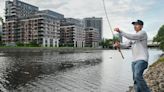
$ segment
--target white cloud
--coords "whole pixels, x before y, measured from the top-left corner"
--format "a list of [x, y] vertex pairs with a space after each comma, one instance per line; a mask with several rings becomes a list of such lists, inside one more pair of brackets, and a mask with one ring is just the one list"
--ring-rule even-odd
[[[103, 5], [102, 0], [21, 0], [37, 6], [41, 8], [39, 9], [50, 9], [61, 13], [65, 15], [65, 17], [81, 18], [88, 17], [93, 17], [91, 16], [99, 17], [103, 17], [104, 23], [103, 22], [104, 30], [103, 34], [105, 38], [111, 38], [111, 33], [109, 29], [105, 15], [103, 8]], [[143, 19], [144, 21], [146, 14], [146, 12], [156, 3], [155, 0], [144, 1], [142, 0], [105, 0], [106, 2], [107, 9], [109, 16], [110, 21], [113, 27], [119, 27], [123, 29], [124, 30], [133, 30], [133, 26], [129, 25], [131, 24], [131, 21], [133, 21], [137, 19]], [[3, 13], [4, 5], [4, 1], [6, 0], [1, 0], [0, 3], [1, 7], [0, 12], [1, 16]], [[131, 31], [126, 31], [129, 32], [133, 32]]]

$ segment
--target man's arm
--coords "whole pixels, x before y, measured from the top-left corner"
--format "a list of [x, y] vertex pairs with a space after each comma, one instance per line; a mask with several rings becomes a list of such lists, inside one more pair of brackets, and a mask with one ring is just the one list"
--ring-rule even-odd
[[123, 48], [128, 48], [132, 45], [132, 41], [130, 41], [128, 42], [120, 43], [120, 47]]
[[117, 42], [112, 46], [114, 47], [127, 48], [128, 48], [132, 45], [132, 41], [128, 41], [130, 42], [119, 43], [121, 42]]
[[132, 34], [126, 33], [120, 30], [120, 32], [119, 33], [126, 38], [130, 40], [140, 40], [145, 38], [146, 37], [146, 33], [143, 31], [137, 32], [136, 34]]

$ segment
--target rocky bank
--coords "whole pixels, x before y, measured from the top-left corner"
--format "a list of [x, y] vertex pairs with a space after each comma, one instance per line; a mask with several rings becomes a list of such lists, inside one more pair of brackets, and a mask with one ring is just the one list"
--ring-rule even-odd
[[[149, 67], [145, 74], [144, 73], [144, 77], [146, 81], [152, 92], [164, 92], [164, 54], [162, 55], [161, 55], [160, 59], [156, 62], [150, 66]], [[129, 86], [129, 91], [127, 92], [135, 92], [132, 86], [130, 88]]]

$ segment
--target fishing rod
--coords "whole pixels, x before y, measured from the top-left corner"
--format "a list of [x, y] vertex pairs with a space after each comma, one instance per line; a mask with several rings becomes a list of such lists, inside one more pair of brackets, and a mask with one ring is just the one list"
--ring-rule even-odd
[[[105, 0], [101, 0], [103, 1], [103, 5], [105, 13], [109, 27], [111, 31], [113, 38], [114, 36], [114, 32], [113, 34], [112, 28], [108, 15], [105, 3]], [[120, 47], [117, 47], [117, 48], [121, 55], [124, 60], [124, 56], [123, 55]]]

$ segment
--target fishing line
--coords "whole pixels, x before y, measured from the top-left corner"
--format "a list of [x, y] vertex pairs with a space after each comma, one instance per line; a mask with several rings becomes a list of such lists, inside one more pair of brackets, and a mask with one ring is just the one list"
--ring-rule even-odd
[[[112, 28], [108, 15], [105, 3], [105, 0], [101, 0], [103, 1], [103, 5], [106, 17], [109, 27], [111, 31], [113, 38], [114, 36], [114, 32], [113, 34]], [[124, 57], [120, 48], [117, 48], [121, 55], [124, 60]]]

